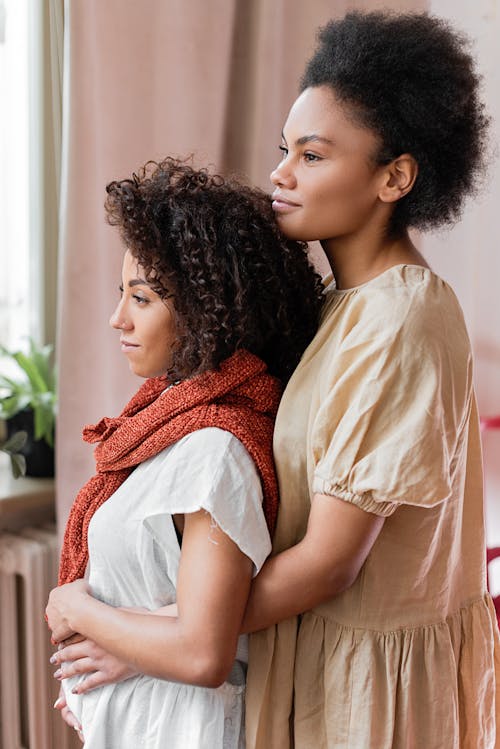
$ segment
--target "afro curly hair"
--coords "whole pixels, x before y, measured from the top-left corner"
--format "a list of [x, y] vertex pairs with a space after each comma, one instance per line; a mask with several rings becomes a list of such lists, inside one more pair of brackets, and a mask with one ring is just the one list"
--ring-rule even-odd
[[374, 131], [380, 137], [381, 147], [376, 159], [381, 165], [404, 153], [411, 153], [418, 165], [418, 175], [412, 190], [396, 204], [392, 219], [392, 229], [399, 230], [411, 227], [426, 229], [454, 222], [460, 217], [465, 196], [475, 192], [484, 167], [489, 119], [479, 98], [479, 77], [475, 71], [468, 40], [443, 20], [425, 13], [399, 14], [383, 12], [350, 12], [343, 19], [331, 21], [318, 32], [319, 46], [307, 66], [301, 82], [301, 89], [326, 85], [332, 89], [337, 99], [346, 105], [358, 122]]
[[114, 181], [107, 185], [106, 211], [109, 224], [118, 226], [125, 244], [144, 270], [149, 283], [162, 298], [173, 297], [178, 333], [178, 343], [173, 353], [173, 363], [169, 375], [174, 379], [184, 379], [216, 367], [239, 348], [244, 348], [262, 358], [270, 372], [286, 382], [317, 329], [323, 298], [322, 284], [307, 258], [307, 245], [284, 238], [276, 225], [270, 197], [260, 190], [246, 186], [236, 181], [195, 169], [184, 161], [167, 158], [159, 163], [150, 161], [129, 179]]

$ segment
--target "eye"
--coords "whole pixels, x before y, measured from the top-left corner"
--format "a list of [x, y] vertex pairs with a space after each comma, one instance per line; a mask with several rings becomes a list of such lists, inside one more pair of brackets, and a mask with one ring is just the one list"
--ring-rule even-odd
[[123, 285], [120, 284], [118, 288], [119, 289], [120, 297], [123, 295], [123, 291], [124, 291]]
[[132, 296], [135, 301], [140, 304], [147, 304], [149, 300], [142, 296], [138, 294], [133, 294]]
[[282, 161], [288, 154], [288, 148], [285, 146], [280, 144], [279, 149], [282, 153]]
[[310, 152], [306, 152], [305, 151], [304, 156], [305, 161], [310, 163], [322, 160], [321, 157], [316, 154]]

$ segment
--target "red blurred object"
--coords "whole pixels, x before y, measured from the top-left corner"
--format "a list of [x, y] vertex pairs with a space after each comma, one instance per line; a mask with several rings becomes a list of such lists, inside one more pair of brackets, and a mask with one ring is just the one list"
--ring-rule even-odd
[[[481, 431], [485, 431], [495, 429], [500, 429], [500, 415], [496, 416], [490, 417], [481, 417], [480, 420]], [[493, 560], [500, 557], [500, 547], [487, 548], [487, 565]], [[493, 600], [499, 624], [500, 626], [500, 594], [492, 599]]]
[[[487, 565], [493, 560], [500, 557], [500, 547], [487, 548]], [[495, 608], [499, 625], [500, 627], [500, 595], [496, 596], [492, 598]]]
[[496, 416], [488, 417], [481, 417], [480, 420], [481, 431], [485, 431], [491, 429], [500, 429], [500, 415]]

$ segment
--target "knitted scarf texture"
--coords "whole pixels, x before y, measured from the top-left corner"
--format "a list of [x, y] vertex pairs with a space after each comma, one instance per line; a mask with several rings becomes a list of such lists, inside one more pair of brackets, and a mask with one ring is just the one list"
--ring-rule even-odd
[[239, 350], [221, 364], [219, 370], [207, 372], [170, 387], [166, 376], [147, 379], [117, 418], [104, 417], [96, 425], [84, 427], [83, 439], [90, 443], [99, 443], [95, 449], [96, 473], [82, 488], [74, 501], [66, 526], [59, 571], [59, 585], [84, 577], [88, 559], [88, 529], [90, 520], [99, 507], [115, 492], [136, 466], [196, 430], [208, 427], [217, 427], [230, 432], [241, 441], [254, 461], [261, 479], [264, 499], [263, 508], [270, 533], [274, 531], [278, 505], [278, 488], [272, 453], [272, 442], [274, 423], [282, 389], [279, 381], [267, 373], [265, 364], [256, 356], [244, 350]]

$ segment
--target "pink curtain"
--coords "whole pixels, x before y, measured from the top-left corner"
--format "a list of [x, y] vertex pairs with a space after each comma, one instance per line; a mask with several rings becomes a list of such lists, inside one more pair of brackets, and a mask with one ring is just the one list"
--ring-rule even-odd
[[[316, 28], [330, 18], [354, 7], [389, 7], [389, 2], [352, 3], [328, 0], [194, 0], [143, 0], [139, 3], [132, 0], [67, 0], [65, 8], [65, 65], [63, 111], [63, 169], [61, 189], [61, 219], [58, 346], [60, 381], [60, 414], [58, 424], [57, 476], [58, 518], [62, 529], [75, 493], [93, 471], [92, 448], [80, 442], [81, 427], [105, 415], [117, 414], [139, 383], [129, 372], [108, 321], [117, 299], [122, 252], [116, 231], [105, 225], [103, 207], [106, 182], [127, 176], [148, 159], [194, 153], [198, 164], [211, 164], [223, 172], [236, 172], [264, 188], [269, 188], [268, 175], [277, 160], [280, 134], [286, 113], [296, 94], [298, 81], [306, 59], [312, 53]], [[392, 4], [399, 9], [423, 8], [426, 4], [418, 0]]]

